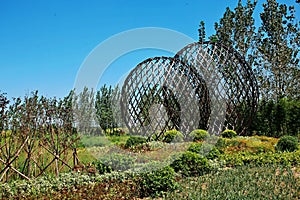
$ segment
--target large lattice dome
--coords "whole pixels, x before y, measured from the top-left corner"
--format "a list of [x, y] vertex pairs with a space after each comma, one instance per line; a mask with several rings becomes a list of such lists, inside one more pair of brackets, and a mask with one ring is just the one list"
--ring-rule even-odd
[[249, 126], [256, 110], [258, 98], [258, 90], [256, 80], [251, 68], [243, 58], [234, 49], [226, 47], [219, 43], [213, 43], [209, 42], [201, 43], [196, 42], [186, 46], [173, 57], [160, 57], [150, 58], [137, 65], [130, 73], [127, 77], [122, 88], [121, 99], [121, 107], [122, 117], [130, 132], [134, 134], [150, 136], [171, 129], [175, 129], [179, 130], [186, 136], [193, 130], [199, 128], [208, 130], [213, 134], [218, 134], [225, 129], [233, 129], [241, 133], [245, 132]]

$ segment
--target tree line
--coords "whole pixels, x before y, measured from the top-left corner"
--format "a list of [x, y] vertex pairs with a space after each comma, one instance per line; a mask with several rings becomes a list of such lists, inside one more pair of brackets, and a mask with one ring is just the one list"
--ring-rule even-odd
[[[257, 109], [257, 113], [247, 134], [255, 133], [278, 137], [284, 134], [298, 135], [300, 132], [300, 95], [299, 91], [300, 85], [300, 23], [296, 16], [295, 6], [277, 3], [277, 0], [267, 0], [262, 4], [263, 8], [260, 14], [260, 26], [256, 28], [254, 14], [257, 7], [257, 0], [248, 0], [244, 5], [242, 0], [239, 0], [237, 6], [233, 9], [227, 7], [225, 13], [219, 21], [215, 23], [215, 33], [207, 38], [212, 41], [218, 41], [238, 51], [246, 60], [252, 68], [255, 73], [259, 87], [259, 104]], [[201, 20], [198, 31], [200, 43], [206, 40], [205, 22]], [[296, 0], [295, 5], [300, 4]]]

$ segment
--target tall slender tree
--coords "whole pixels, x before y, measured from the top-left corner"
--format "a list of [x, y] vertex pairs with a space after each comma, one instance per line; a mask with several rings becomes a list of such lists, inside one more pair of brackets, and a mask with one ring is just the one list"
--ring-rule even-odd
[[206, 40], [206, 35], [205, 26], [205, 22], [204, 21], [200, 21], [198, 32], [199, 34], [199, 42], [202, 43]]
[[235, 48], [244, 58], [248, 59], [251, 63], [253, 59], [250, 56], [254, 39], [255, 33], [255, 28], [254, 23], [255, 21], [253, 15], [257, 2], [256, 0], [252, 1], [248, 0], [245, 6], [243, 5], [242, 0], [239, 0], [237, 7], [232, 11], [228, 6], [223, 16], [220, 20], [219, 23], [215, 23], [216, 36], [220, 42], [227, 46]]
[[7, 119], [7, 117], [5, 113], [6, 111], [6, 109], [9, 103], [9, 101], [5, 95], [7, 95], [3, 93], [2, 95], [0, 92], [0, 135], [5, 126], [5, 123]]
[[105, 133], [112, 133], [117, 126], [116, 121], [114, 117], [113, 106], [113, 98], [114, 90], [111, 85], [108, 87], [104, 84], [96, 94], [95, 106], [96, 110], [96, 115], [98, 122], [99, 126], [103, 129]]
[[256, 46], [257, 48], [255, 52], [256, 61], [254, 63], [257, 69], [259, 69], [260, 75], [260, 83], [263, 97], [268, 99], [272, 98], [276, 101], [283, 97], [300, 98], [299, 90], [300, 84], [299, 85], [300, 75], [300, 67], [299, 63], [300, 55], [299, 51], [300, 47], [300, 35], [299, 22], [296, 21], [294, 6], [288, 6], [284, 4], [280, 4], [275, 0], [267, 0], [267, 2], [263, 4], [263, 12], [260, 14], [261, 22], [256, 39]]
[[77, 129], [80, 134], [90, 134], [94, 127], [95, 113], [95, 103], [94, 92], [91, 88], [91, 90], [86, 87], [78, 94], [74, 93], [73, 102], [73, 111], [75, 123]]

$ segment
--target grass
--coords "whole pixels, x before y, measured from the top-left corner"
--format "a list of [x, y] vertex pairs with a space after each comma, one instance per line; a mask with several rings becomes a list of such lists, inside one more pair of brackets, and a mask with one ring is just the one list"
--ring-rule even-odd
[[300, 195], [300, 188], [299, 173], [294, 171], [289, 168], [285, 168], [273, 166], [257, 167], [244, 166], [236, 168], [227, 169], [214, 174], [210, 174], [198, 177], [187, 178], [180, 180], [180, 189], [171, 193], [167, 193], [164, 199], [180, 200], [183, 199], [212, 199], [210, 200], [219, 199], [263, 199], [297, 199]]
[[81, 138], [80, 142], [80, 146], [88, 148], [89, 147], [102, 147], [114, 145], [118, 145], [125, 144], [127, 139], [130, 137], [126, 135], [118, 136], [89, 136], [83, 135]]

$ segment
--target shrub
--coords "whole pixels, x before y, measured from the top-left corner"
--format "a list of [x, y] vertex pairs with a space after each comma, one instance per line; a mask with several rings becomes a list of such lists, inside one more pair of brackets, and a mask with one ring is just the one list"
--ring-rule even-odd
[[227, 141], [228, 139], [223, 138], [219, 138], [216, 143], [215, 146], [216, 148], [221, 149], [226, 148], [228, 145]]
[[163, 139], [162, 141], [167, 143], [176, 142], [181, 142], [183, 141], [183, 137], [182, 133], [174, 129], [175, 130], [170, 130], [166, 131], [163, 135]]
[[135, 146], [139, 144], [142, 144], [147, 142], [146, 139], [146, 138], [138, 136], [130, 136], [127, 140], [125, 144], [125, 148], [129, 148]]
[[220, 152], [217, 148], [210, 144], [204, 143], [192, 143], [188, 149], [188, 151], [196, 153], [206, 157], [206, 158], [210, 159], [214, 159], [219, 157], [220, 153]]
[[177, 188], [177, 184], [175, 178], [175, 174], [174, 169], [169, 166], [166, 166], [166, 167], [153, 171], [142, 173], [138, 175], [139, 179], [138, 181], [140, 189], [140, 197], [159, 196], [166, 192], [173, 191]]
[[197, 130], [192, 131], [189, 136], [190, 136], [190, 138], [194, 141], [202, 141], [207, 137], [209, 137], [209, 133], [205, 130], [199, 129], [195, 129]]
[[279, 140], [276, 146], [276, 150], [281, 151], [286, 151], [290, 152], [294, 151], [298, 149], [298, 139], [296, 137], [290, 136], [282, 136]]
[[224, 138], [232, 138], [237, 136], [237, 133], [233, 130], [227, 130], [229, 129], [225, 130], [221, 133], [221, 136]]
[[198, 155], [201, 151], [201, 148], [203, 143], [192, 143], [187, 150], [191, 152], [198, 153]]
[[[136, 158], [131, 156], [131, 155], [124, 154], [118, 153], [111, 153], [106, 156], [100, 159], [98, 162], [102, 162], [105, 165], [110, 167], [115, 171], [123, 171], [132, 168], [134, 164]], [[102, 166], [100, 166], [100, 171], [101, 169]]]
[[113, 171], [112, 167], [107, 165], [103, 164], [103, 162], [97, 161], [93, 161], [93, 163], [92, 163], [95, 167], [99, 174], [111, 173]]
[[210, 171], [210, 167], [208, 163], [208, 159], [206, 157], [200, 156], [198, 153], [188, 151], [184, 153], [176, 160], [170, 165], [175, 171], [180, 173], [185, 176], [197, 176], [202, 175]]
[[270, 152], [261, 154], [252, 154], [248, 152], [241, 152], [233, 154], [224, 154], [220, 156], [220, 160], [224, 160], [225, 161], [227, 166], [231, 167], [236, 166], [250, 165], [255, 166], [274, 165], [293, 166], [298, 165], [300, 161], [300, 150], [293, 152], [286, 152], [274, 153]]
[[159, 141], [152, 141], [148, 143], [151, 151], [158, 150], [158, 149], [162, 149], [165, 145], [163, 142]]
[[130, 147], [130, 150], [134, 152], [143, 152], [152, 150], [150, 148], [150, 146], [148, 142], [144, 143], [138, 144], [137, 145]]

